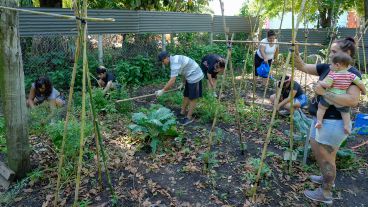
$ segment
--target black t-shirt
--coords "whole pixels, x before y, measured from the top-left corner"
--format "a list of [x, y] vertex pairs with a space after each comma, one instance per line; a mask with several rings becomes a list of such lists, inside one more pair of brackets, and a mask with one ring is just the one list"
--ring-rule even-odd
[[[324, 116], [324, 119], [342, 119], [341, 114], [336, 108], [335, 106], [331, 105], [327, 110]], [[316, 69], [317, 67], [317, 72], [319, 76], [319, 80], [323, 80], [328, 74], [330, 71], [330, 64], [317, 64]], [[318, 104], [321, 96], [318, 95], [317, 97], [313, 97], [311, 101], [311, 103], [309, 109], [310, 114], [315, 116], [317, 112], [318, 108]], [[352, 73], [353, 73], [359, 77], [361, 78], [361, 74], [356, 68], [352, 67], [347, 70]]]
[[105, 82], [106, 85], [109, 81], [115, 82], [116, 78], [115, 77], [111, 72], [107, 72], [105, 78], [101, 79]]
[[212, 75], [218, 74], [215, 71], [215, 65], [218, 63], [221, 56], [220, 56], [216, 54], [209, 54], [204, 57], [203, 58], [201, 62], [201, 67], [203, 71], [203, 72], [208, 73]]
[[[298, 82], [294, 81], [294, 85], [293, 87], [295, 91], [296, 89], [297, 93], [296, 92], [295, 97], [299, 97], [300, 95], [304, 94], [304, 92], [302, 88]], [[283, 88], [282, 93], [282, 98], [285, 99], [289, 97], [290, 90], [291, 86], [291, 82], [288, 88]]]

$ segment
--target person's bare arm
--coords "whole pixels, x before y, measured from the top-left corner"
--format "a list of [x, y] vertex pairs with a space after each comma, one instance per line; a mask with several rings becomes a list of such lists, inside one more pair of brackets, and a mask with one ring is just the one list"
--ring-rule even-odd
[[285, 99], [281, 102], [279, 103], [278, 108], [280, 108], [290, 102], [290, 98], [292, 98], [292, 100], [295, 96], [297, 92], [297, 90], [293, 90], [289, 95], [289, 97]]
[[343, 106], [354, 107], [358, 105], [359, 101], [360, 93], [360, 88], [355, 85], [351, 85], [348, 89], [346, 94], [344, 94], [338, 95], [331, 92], [326, 92], [326, 91], [322, 86], [318, 85], [316, 85], [314, 89], [316, 94], [324, 96], [326, 99], [334, 104], [340, 105]]
[[211, 86], [211, 88], [214, 88], [214, 83], [212, 77], [212, 75], [208, 73], [207, 74], [207, 75], [209, 82]]
[[113, 84], [112, 80], [108, 81], [108, 82], [105, 87], [103, 91], [104, 95], [105, 94], [112, 88]]
[[28, 96], [28, 102], [27, 100], [29, 107], [34, 107], [34, 99], [36, 94], [35, 89], [36, 88], [31, 88]]
[[308, 64], [304, 63], [304, 62], [301, 58], [299, 52], [299, 48], [297, 44], [295, 47], [295, 56], [294, 61], [295, 59], [295, 65], [296, 69], [306, 73], [309, 74], [318, 76], [317, 68], [316, 64]]
[[266, 58], [265, 51], [266, 46], [265, 45], [261, 45], [260, 48], [260, 52], [265, 62], [266, 62], [269, 60]]
[[165, 90], [165, 92], [169, 90], [174, 84], [176, 80], [176, 77], [171, 77], [170, 79], [166, 84], [163, 89], [164, 92]]
[[358, 86], [362, 93], [362, 95], [366, 95], [367, 93], [367, 91], [364, 83], [360, 81], [360, 82], [355, 84]]

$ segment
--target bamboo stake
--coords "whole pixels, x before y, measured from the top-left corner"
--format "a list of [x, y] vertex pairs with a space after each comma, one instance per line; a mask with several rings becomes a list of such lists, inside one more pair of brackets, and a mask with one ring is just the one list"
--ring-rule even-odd
[[290, 146], [289, 153], [290, 151], [289, 167], [289, 174], [291, 173], [292, 167], [292, 160], [293, 162], [292, 156], [294, 140], [294, 97], [292, 96], [295, 82], [294, 84], [295, 69], [294, 65], [295, 51], [295, 44], [296, 35], [294, 25], [294, 16], [295, 10], [294, 12], [295, 6], [295, 2], [296, 1], [292, 0], [292, 40], [293, 46], [292, 44], [291, 65], [292, 71], [291, 76], [290, 95], [289, 93], [290, 99]]
[[[316, 47], [325, 47], [325, 46], [319, 43], [306, 43], [296, 42], [295, 45], [307, 46]], [[231, 42], [234, 43], [253, 43], [258, 44], [256, 43], [261, 43], [260, 41], [256, 41], [242, 40], [235, 40]], [[262, 41], [262, 44], [271, 44], [288, 45], [292, 45], [292, 43], [290, 42], [281, 42], [267, 43], [263, 43]], [[226, 40], [212, 40], [215, 42], [226, 42]]]
[[[305, 36], [305, 41], [307, 44], [308, 38], [308, 26], [307, 22], [306, 17], [304, 17], [305, 19], [305, 26], [304, 26], [306, 30], [304, 36], [305, 34], [304, 38]], [[305, 81], [304, 90], [307, 95], [307, 79], [308, 75], [309, 74], [305, 73]], [[305, 46], [304, 49], [304, 62], [307, 62], [307, 46]]]
[[[63, 138], [59, 156], [58, 171], [57, 183], [56, 188], [55, 197], [53, 205], [55, 207], [57, 206], [57, 204], [60, 192], [61, 173], [62, 169], [64, 160], [64, 152], [66, 141], [68, 134], [67, 135], [69, 119], [72, 107], [72, 103], [74, 91], [74, 87], [76, 75], [77, 68], [79, 60], [80, 54], [80, 50], [81, 38], [83, 35], [82, 31], [80, 29], [80, 22], [76, 20], [78, 30], [78, 34], [76, 38], [76, 49], [74, 57], [74, 62], [72, 74], [72, 77], [70, 85], [66, 116], [64, 124]], [[76, 9], [75, 11], [75, 15], [78, 15]]]
[[[269, 74], [267, 78], [266, 83], [265, 89], [263, 95], [262, 104], [263, 106], [266, 96], [269, 85], [269, 81], [271, 74], [271, 72], [273, 68], [273, 63], [270, 68]], [[284, 15], [285, 8], [286, 4], [286, 0], [284, 0], [284, 4], [282, 17], [279, 28], [278, 35], [281, 33], [282, 24]], [[257, 118], [257, 124], [255, 125], [258, 125], [260, 120], [260, 116], [261, 110], [259, 110]], [[276, 58], [278, 57], [274, 57], [274, 59]]]
[[[88, 65], [87, 54], [87, 25], [86, 23], [82, 24], [83, 32], [83, 64], [82, 85], [82, 106], [81, 119], [80, 140], [79, 154], [78, 163], [77, 174], [75, 190], [73, 207], [78, 207], [79, 190], [80, 186], [81, 172], [82, 164], [82, 160], [84, 152], [85, 139], [84, 128], [85, 130], [86, 106], [86, 79], [88, 68], [87, 70]], [[83, 1], [82, 9], [81, 14], [82, 12], [82, 17], [87, 17], [87, 0]]]
[[[240, 145], [241, 154], [244, 155], [245, 153], [245, 148], [241, 133], [240, 115], [238, 107], [238, 103], [239, 97], [238, 93], [236, 89], [235, 79], [234, 72], [232, 64], [232, 53], [231, 42], [230, 45], [228, 47], [228, 59], [232, 81], [233, 86], [234, 100], [236, 111], [235, 117], [237, 121], [238, 133]], [[219, 0], [221, 8], [221, 10], [223, 18], [223, 25], [226, 38], [227, 39], [229, 39], [228, 35], [226, 33], [226, 22], [224, 14], [224, 6], [222, 0]], [[232, 38], [233, 40], [234, 34], [233, 32], [231, 40]]]
[[[276, 103], [279, 103], [279, 101], [281, 94], [282, 89], [285, 78], [286, 73], [286, 69], [288, 68], [290, 61], [292, 51], [291, 53], [289, 50], [288, 56], [286, 62], [284, 66], [283, 76], [282, 77], [280, 90], [277, 91], [276, 98], [275, 98], [273, 110], [271, 119], [265, 141], [262, 152], [260, 165], [257, 174], [255, 183], [253, 188], [252, 189], [252, 193], [253, 201], [256, 201], [256, 196], [258, 184], [263, 166], [264, 164], [264, 160], [266, 156], [267, 150], [268, 145], [270, 141], [270, 137], [271, 133], [273, 127], [277, 109]], [[294, 35], [296, 36], [299, 26], [301, 16], [301, 12], [300, 12], [297, 18], [297, 23], [295, 29]], [[300, 11], [304, 11], [306, 0], [303, 0], [302, 2]]]
[[[212, 148], [213, 139], [215, 126], [216, 126], [219, 110], [217, 106], [218, 105], [216, 105], [214, 118], [212, 124], [211, 129], [209, 133], [208, 142], [208, 150], [206, 151], [210, 152]], [[229, 55], [230, 57], [229, 51], [228, 51], [223, 74], [220, 88], [219, 95], [217, 101], [219, 103], [221, 103], [221, 99], [223, 90], [225, 83], [224, 85], [226, 78], [226, 72], [228, 68], [229, 60]], [[206, 159], [204, 161], [205, 165], [205, 169], [208, 169], [208, 165], [209, 165], [208, 161], [210, 160]], [[232, 34], [231, 40], [232, 40], [234, 36]], [[221, 2], [220, 3], [221, 5]]]
[[[135, 97], [125, 99], [119, 100], [114, 101], [117, 103], [119, 103], [129, 101], [138, 99], [150, 97], [155, 96], [157, 95], [154, 93], [151, 94], [148, 94]], [[177, 88], [175, 89], [169, 90], [164, 93], [173, 92], [179, 90], [179, 88]]]
[[116, 20], [113, 18], [97, 18], [87, 17], [79, 18], [78, 16], [74, 16], [58, 14], [51, 13], [38, 11], [31, 10], [25, 9], [14, 8], [10, 7], [0, 6], [1, 9], [5, 9], [15, 11], [30, 13], [38, 15], [43, 15], [55, 17], [64, 19], [73, 20], [82, 20], [96, 22], [113, 22]]

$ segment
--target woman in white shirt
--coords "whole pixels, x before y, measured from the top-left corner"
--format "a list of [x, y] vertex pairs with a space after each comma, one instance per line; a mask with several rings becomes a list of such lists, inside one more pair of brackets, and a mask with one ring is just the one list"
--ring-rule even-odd
[[255, 75], [258, 76], [257, 69], [263, 62], [266, 62], [270, 67], [275, 57], [277, 57], [279, 50], [278, 44], [275, 44], [277, 41], [275, 32], [273, 30], [269, 30], [267, 33], [267, 38], [264, 38], [261, 42], [257, 51], [255, 55], [254, 63], [255, 67]]

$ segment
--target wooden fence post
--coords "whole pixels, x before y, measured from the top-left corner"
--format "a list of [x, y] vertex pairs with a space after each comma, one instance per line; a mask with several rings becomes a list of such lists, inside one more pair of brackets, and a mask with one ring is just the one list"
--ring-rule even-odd
[[[4, 9], [2, 9], [0, 13], [1, 14], [0, 23], [0, 89], [3, 105], [6, 130], [6, 139], [8, 164], [10, 169], [14, 171], [17, 178], [25, 177], [30, 168], [30, 150], [28, 141], [27, 120], [27, 112], [23, 68], [18, 26], [19, 22], [17, 12]], [[3, 1], [0, 1], [0, 5], [10, 7], [17, 7], [17, 0], [7, 0]]]

